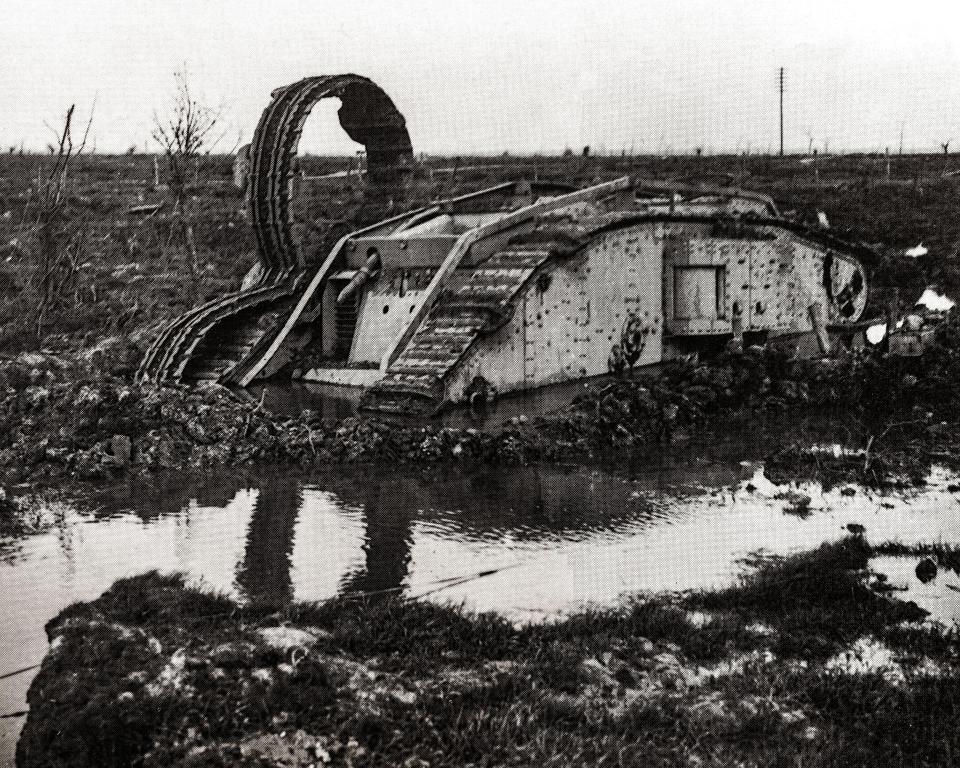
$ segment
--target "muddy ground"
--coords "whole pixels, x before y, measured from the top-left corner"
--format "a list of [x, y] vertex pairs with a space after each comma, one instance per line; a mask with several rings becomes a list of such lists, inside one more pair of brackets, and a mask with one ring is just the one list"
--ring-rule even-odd
[[921, 360], [890, 357], [877, 350], [845, 351], [827, 359], [797, 360], [785, 349], [755, 347], [670, 365], [657, 375], [637, 375], [594, 384], [564, 407], [542, 416], [517, 416], [486, 430], [430, 424], [398, 424], [367, 417], [327, 420], [306, 411], [294, 417], [279, 416], [218, 386], [199, 389], [131, 385], [126, 379], [78, 362], [70, 365], [36, 354], [0, 365], [0, 458], [8, 484], [100, 482], [128, 473], [257, 463], [306, 464], [338, 462], [477, 462], [509, 464], [549, 461], [635, 460], [657, 452], [664, 443], [686, 440], [707, 422], [746, 409], [759, 413], [840, 413], [860, 423], [864, 444], [846, 446], [842, 455], [811, 452], [809, 445], [790, 445], [770, 458], [773, 470], [876, 484], [896, 479], [920, 481], [933, 461], [951, 466], [958, 457], [954, 424], [960, 401], [960, 316], [949, 316], [936, 330], [934, 343]]
[[[242, 194], [230, 181], [230, 157], [205, 157], [197, 167], [187, 208], [175, 215], [163, 187], [155, 185], [152, 157], [76, 157], [56, 241], [70, 258], [49, 306], [38, 315], [38, 260], [42, 249], [35, 218], [35, 182], [50, 160], [39, 156], [0, 155], [0, 289], [4, 294], [0, 316], [0, 474], [5, 485], [42, 482], [53, 487], [99, 481], [123, 473], [263, 462], [304, 463], [339, 461], [448, 461], [519, 462], [598, 459], [655, 451], [663, 441], [681, 440], [706, 419], [744, 408], [759, 411], [833, 409], [863, 420], [866, 441], [841, 458], [810, 454], [805, 446], [786, 446], [771, 464], [781, 470], [856, 476], [864, 482], [884, 482], [892, 473], [920, 478], [931, 460], [951, 463], [955, 452], [957, 323], [945, 325], [934, 354], [919, 365], [860, 353], [811, 364], [792, 361], [775, 350], [758, 350], [675, 366], [660, 380], [641, 378], [591, 388], [568, 407], [545, 417], [520, 418], [483, 432], [435, 426], [395, 426], [375, 419], [353, 418], [334, 424], [307, 412], [295, 418], [277, 417], [218, 388], [201, 391], [133, 386], [132, 378], [144, 351], [162, 323], [191, 306], [236, 287], [254, 258], [252, 234], [244, 220]], [[928, 284], [953, 291], [960, 243], [960, 220], [953, 214], [960, 186], [948, 156], [894, 157], [890, 177], [876, 156], [846, 156], [816, 159], [757, 157], [657, 158], [498, 158], [495, 169], [419, 175], [412, 188], [411, 206], [439, 194], [456, 194], [520, 176], [586, 183], [632, 171], [652, 177], [734, 183], [773, 193], [796, 218], [815, 220], [822, 209], [834, 230], [877, 247], [872, 286], [896, 286], [908, 306]], [[380, 215], [365, 206], [359, 187], [349, 179], [319, 185], [303, 181], [302, 212], [320, 222], [308, 236], [318, 252], [347, 225]], [[338, 169], [345, 161], [329, 158], [303, 158], [304, 174], [317, 175]], [[926, 257], [906, 258], [902, 250], [923, 241], [930, 249]], [[439, 158], [427, 162], [437, 167], [492, 164]], [[194, 231], [192, 252], [180, 240], [185, 216]]]
[[[47, 627], [53, 644], [34, 686], [19, 757], [23, 765], [322, 765], [616, 764], [677, 765], [948, 765], [958, 752], [955, 630], [922, 623], [917, 607], [894, 599], [866, 571], [867, 558], [894, 544], [869, 545], [859, 536], [784, 561], [760, 562], [742, 584], [724, 592], [639, 600], [622, 611], [598, 612], [531, 629], [398, 598], [347, 600], [275, 611], [196, 591], [175, 577], [149, 575], [119, 582], [99, 600], [70, 608]], [[931, 464], [960, 465], [960, 317], [948, 317], [925, 359], [905, 362], [870, 349], [810, 362], [776, 349], [752, 349], [674, 365], [657, 378], [638, 377], [593, 386], [555, 414], [516, 418], [487, 430], [394, 424], [364, 417], [329, 422], [309, 412], [282, 418], [221, 388], [194, 390], [133, 386], [132, 374], [161, 323], [189, 307], [237, 286], [254, 253], [239, 191], [229, 184], [229, 158], [205, 158], [192, 189], [193, 252], [177, 240], [178, 220], [163, 207], [130, 213], [165, 200], [147, 157], [79, 158], [59, 241], [69, 255], [53, 298], [39, 314], [38, 235], [31, 212], [31, 185], [44, 158], [1, 156], [0, 172], [0, 480], [9, 490], [0, 500], [0, 539], [25, 535], [34, 524], [25, 497], [40, 488], [78, 493], [124, 475], [221, 465], [330, 462], [503, 463], [640, 459], [695, 433], [705, 422], [745, 410], [779, 414], [839, 413], [858, 423], [857, 437], [837, 452], [806, 443], [784, 445], [765, 462], [771, 477], [883, 483], [922, 482]], [[657, 178], [706, 178], [768, 191], [803, 220], [825, 211], [833, 229], [877, 246], [873, 285], [896, 287], [908, 305], [930, 284], [950, 292], [960, 289], [958, 187], [949, 156], [893, 158], [890, 178], [881, 157], [855, 156], [801, 163], [799, 158], [507, 158], [502, 169], [418, 179], [416, 195], [455, 194], [519, 176], [590, 182], [633, 171]], [[307, 195], [307, 207], [327, 223], [310, 234], [318, 249], [344, 225], [375, 216], [348, 182]], [[338, 160], [308, 161], [308, 173], [339, 170]], [[864, 674], [851, 674], [847, 654], [869, 657]], [[924, 242], [928, 255], [905, 259], [903, 249]]]
[[[755, 560], [737, 585], [720, 591], [635, 599], [620, 609], [588, 612], [551, 624], [517, 627], [503, 619], [381, 594], [284, 608], [245, 605], [186, 585], [180, 577], [149, 574], [119, 581], [97, 600], [69, 607], [47, 625], [52, 648], [29, 692], [30, 711], [18, 748], [18, 766], [65, 766], [523, 765], [768, 766], [950, 765], [960, 746], [958, 652], [954, 630], [929, 621], [915, 604], [898, 600], [868, 571], [869, 558], [889, 545], [871, 546], [859, 530], [840, 542], [785, 558]], [[940, 552], [940, 563], [956, 563], [955, 551]]]

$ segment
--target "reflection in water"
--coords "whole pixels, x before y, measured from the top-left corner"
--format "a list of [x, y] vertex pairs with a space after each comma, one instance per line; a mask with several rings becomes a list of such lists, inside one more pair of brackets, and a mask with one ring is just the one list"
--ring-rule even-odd
[[239, 592], [250, 601], [272, 605], [282, 605], [293, 598], [293, 583], [291, 577], [291, 561], [294, 545], [294, 531], [302, 500], [302, 494], [299, 479], [287, 476], [267, 478], [259, 487], [248, 527], [244, 556], [238, 567], [236, 581]]
[[[409, 586], [414, 547], [418, 539], [420, 585], [427, 574], [440, 579], [460, 575], [476, 564], [468, 558], [461, 564], [455, 555], [442, 564], [451, 541], [468, 550], [479, 548], [507, 563], [511, 552], [591, 540], [597, 544], [619, 532], [675, 522], [685, 516], [684, 507], [657, 501], [658, 493], [703, 492], [689, 485], [689, 469], [664, 465], [654, 472], [629, 480], [582, 468], [518, 469], [506, 472], [488, 466], [470, 474], [446, 469], [412, 475], [363, 467], [332, 470], [311, 475], [271, 472], [258, 476], [238, 474], [191, 479], [175, 478], [141, 487], [129, 486], [98, 499], [106, 510], [100, 521], [128, 509], [147, 525], [161, 518], [175, 518], [185, 531], [178, 540], [175, 567], [193, 570], [205, 557], [204, 549], [189, 543], [191, 520], [234, 504], [245, 506], [241, 492], [247, 488], [252, 501], [244, 532], [242, 556], [237, 559], [233, 585], [238, 595], [253, 602], [278, 605], [292, 600], [298, 588], [304, 599], [320, 599], [334, 594], [313, 585], [339, 582], [336, 593], [389, 593]], [[743, 468], [711, 464], [701, 468], [697, 476], [715, 485], [737, 482], [745, 474]], [[296, 574], [292, 564], [298, 539], [308, 539], [311, 534], [323, 536], [322, 551], [300, 556]], [[74, 560], [69, 540], [74, 529], [69, 526], [58, 529], [64, 561]], [[362, 538], [359, 542], [349, 533], [348, 509], [362, 526]], [[334, 550], [359, 546], [360, 552], [352, 555]], [[437, 554], [424, 561], [424, 545]]]
[[297, 416], [307, 409], [321, 419], [338, 420], [353, 416], [362, 390], [356, 387], [341, 387], [310, 382], [289, 382], [278, 384], [268, 382], [246, 388], [237, 388], [233, 390], [236, 395], [255, 403], [259, 403], [267, 410], [275, 414]]
[[[957, 477], [936, 471], [917, 495], [883, 495], [860, 488], [853, 497], [807, 484], [800, 489], [812, 497], [811, 515], [805, 519], [783, 514], [784, 503], [757, 465], [741, 465], [745, 453], [733, 451], [733, 438], [720, 436], [712, 460], [704, 453], [665, 457], [657, 464], [640, 464], [620, 476], [589, 468], [480, 468], [474, 471], [339, 467], [309, 475], [292, 472], [239, 472], [134, 482], [104, 491], [90, 502], [96, 513], [66, 510], [53, 529], [24, 538], [0, 567], [0, 650], [4, 670], [39, 662], [48, 647], [43, 625], [71, 602], [94, 599], [117, 579], [151, 570], [182, 571], [210, 586], [253, 601], [280, 604], [291, 599], [321, 600], [339, 593], [401, 589], [407, 594], [461, 602], [476, 610], [495, 610], [520, 621], [560, 615], [589, 603], [611, 604], [626, 593], [706, 587], [727, 582], [738, 570], [737, 559], [759, 549], [780, 553], [809, 548], [844, 535], [848, 522], [863, 524], [871, 540], [960, 542], [960, 505], [950, 489]], [[0, 713], [23, 709], [29, 674], [0, 681]], [[948, 575], [923, 587], [925, 604], [956, 608]], [[0, 768], [8, 761], [20, 721], [0, 719]], [[507, 566], [493, 575], [453, 586], [443, 581]]]
[[407, 576], [412, 542], [411, 526], [416, 508], [411, 502], [406, 486], [391, 483], [385, 485], [371, 475], [367, 477], [360, 488], [354, 488], [350, 498], [361, 500], [365, 529], [363, 549], [364, 553], [364, 565], [345, 576], [340, 591], [347, 594], [362, 593], [388, 594], [399, 589]]

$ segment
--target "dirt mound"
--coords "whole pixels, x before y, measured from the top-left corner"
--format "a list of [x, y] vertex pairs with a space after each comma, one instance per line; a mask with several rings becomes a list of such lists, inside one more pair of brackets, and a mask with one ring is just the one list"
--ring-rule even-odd
[[[958, 685], [954, 638], [948, 630], [916, 623], [923, 615], [915, 606], [882, 596], [866, 587], [868, 545], [858, 536], [787, 558], [760, 562], [739, 584], [721, 592], [638, 600], [618, 610], [592, 611], [555, 623], [518, 628], [499, 618], [392, 596], [344, 597], [317, 605], [247, 606], [185, 585], [182, 578], [153, 573], [120, 581], [94, 602], [69, 607], [47, 625], [51, 648], [28, 694], [31, 709], [18, 746], [18, 766], [73, 766], [502, 765], [595, 765], [607, 762], [657, 766], [813, 764], [867, 766], [886, 764], [891, 753], [905, 764], [946, 764], [960, 746], [955, 720]], [[883, 654], [850, 665], [843, 654], [883, 650]]]

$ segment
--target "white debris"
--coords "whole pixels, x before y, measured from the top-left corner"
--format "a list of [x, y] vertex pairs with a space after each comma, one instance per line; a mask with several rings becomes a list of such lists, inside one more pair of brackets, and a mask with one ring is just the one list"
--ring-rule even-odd
[[865, 456], [865, 449], [852, 448], [835, 443], [830, 444], [813, 444], [807, 451], [813, 455], [828, 455], [838, 459], [843, 457], [848, 458], [861, 458]]
[[754, 622], [745, 627], [746, 631], [760, 637], [772, 637], [775, 631], [770, 625], [759, 622]]
[[909, 670], [912, 677], [920, 676], [931, 677], [942, 676], [950, 670], [927, 657], [911, 659], [898, 657], [887, 645], [873, 638], [863, 637], [855, 642], [851, 648], [839, 653], [825, 663], [825, 669], [853, 675], [860, 675], [878, 673], [892, 683], [903, 684], [906, 679], [905, 669]]
[[931, 288], [927, 288], [917, 302], [915, 306], [923, 306], [932, 311], [947, 312], [955, 306], [955, 302], [946, 296], [937, 292]]
[[896, 663], [893, 653], [890, 648], [883, 643], [872, 638], [860, 638], [848, 649], [837, 654], [826, 662], [825, 666], [827, 670], [841, 672], [852, 675], [862, 675], [878, 673], [891, 682], [900, 683], [905, 679], [901, 666]]
[[887, 329], [885, 323], [879, 323], [869, 327], [866, 332], [866, 337], [868, 342], [873, 345], [879, 344], [886, 335]]
[[181, 648], [175, 652], [157, 678], [146, 686], [146, 690], [149, 695], [155, 697], [162, 695], [166, 692], [179, 689], [182, 685], [185, 674], [186, 654], [185, 650]]
[[866, 674], [875, 672], [892, 673], [896, 675], [897, 669], [891, 649], [883, 643], [872, 638], [863, 637], [857, 640], [852, 647], [837, 654], [826, 662], [825, 669], [833, 671], [840, 671], [849, 674]]
[[714, 682], [720, 679], [742, 674], [748, 666], [763, 666], [772, 664], [776, 660], [776, 656], [768, 649], [758, 649], [745, 653], [736, 654], [712, 666], [698, 666], [695, 672], [689, 675], [687, 682], [692, 687], [701, 686], [709, 682]]
[[688, 622], [695, 628], [702, 628], [712, 621], [712, 616], [707, 613], [699, 611], [688, 611], [686, 617]]
[[246, 739], [238, 744], [241, 757], [254, 759], [279, 768], [298, 768], [309, 765], [328, 764], [332, 759], [325, 745], [327, 741], [326, 737], [317, 737], [298, 729], [293, 733], [281, 732], [280, 734], [266, 733], [253, 738]]
[[317, 642], [317, 634], [305, 630], [287, 626], [260, 628], [259, 633], [267, 645], [276, 650], [287, 651], [296, 648], [309, 648]]
[[409, 706], [415, 704], [417, 700], [417, 696], [415, 693], [402, 689], [397, 688], [390, 691], [390, 695], [397, 701], [402, 704]]
[[829, 228], [829, 222], [826, 213], [822, 211], [817, 212], [818, 221], [821, 227], [825, 228]]
[[928, 253], [928, 249], [921, 243], [920, 243], [912, 248], [906, 249], [905, 255], [912, 258], [915, 258], [926, 255]]
[[254, 679], [266, 684], [272, 683], [273, 676], [270, 669], [262, 668], [257, 668], [252, 671], [251, 676]]

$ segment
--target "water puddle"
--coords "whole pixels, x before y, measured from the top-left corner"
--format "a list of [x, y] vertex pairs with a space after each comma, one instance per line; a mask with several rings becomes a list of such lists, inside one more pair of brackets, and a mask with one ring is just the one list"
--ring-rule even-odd
[[911, 600], [929, 613], [930, 619], [949, 625], [960, 619], [960, 574], [947, 568], [939, 567], [934, 576], [925, 581], [917, 576], [917, 565], [928, 558], [917, 556], [883, 556], [870, 559], [870, 569], [885, 576], [891, 596], [901, 600]]
[[[117, 579], [154, 569], [187, 572], [192, 578], [247, 600], [321, 600], [337, 594], [392, 591], [499, 612], [519, 622], [548, 619], [591, 605], [610, 605], [633, 593], [713, 587], [729, 583], [740, 571], [740, 559], [756, 551], [785, 554], [846, 536], [850, 522], [863, 526], [870, 541], [960, 542], [960, 502], [947, 488], [957, 478], [937, 470], [918, 492], [890, 494], [804, 484], [788, 488], [770, 483], [759, 464], [727, 458], [688, 458], [615, 474], [591, 467], [416, 471], [365, 467], [337, 468], [310, 475], [263, 471], [135, 482], [107, 490], [90, 500], [93, 510], [60, 509], [50, 529], [21, 539], [0, 558], [0, 601], [5, 619], [0, 626], [0, 673], [37, 663], [48, 649], [43, 625], [69, 603], [95, 598]], [[949, 588], [957, 574], [941, 572], [931, 583], [913, 585], [908, 597], [944, 620], [960, 615], [960, 593]], [[22, 710], [30, 673], [0, 681], [0, 714]], [[891, 583], [909, 582], [916, 563], [908, 558], [881, 558], [872, 567], [887, 572]], [[0, 766], [10, 761], [22, 718], [0, 719]], [[809, 497], [806, 515], [784, 513], [797, 494]]]

